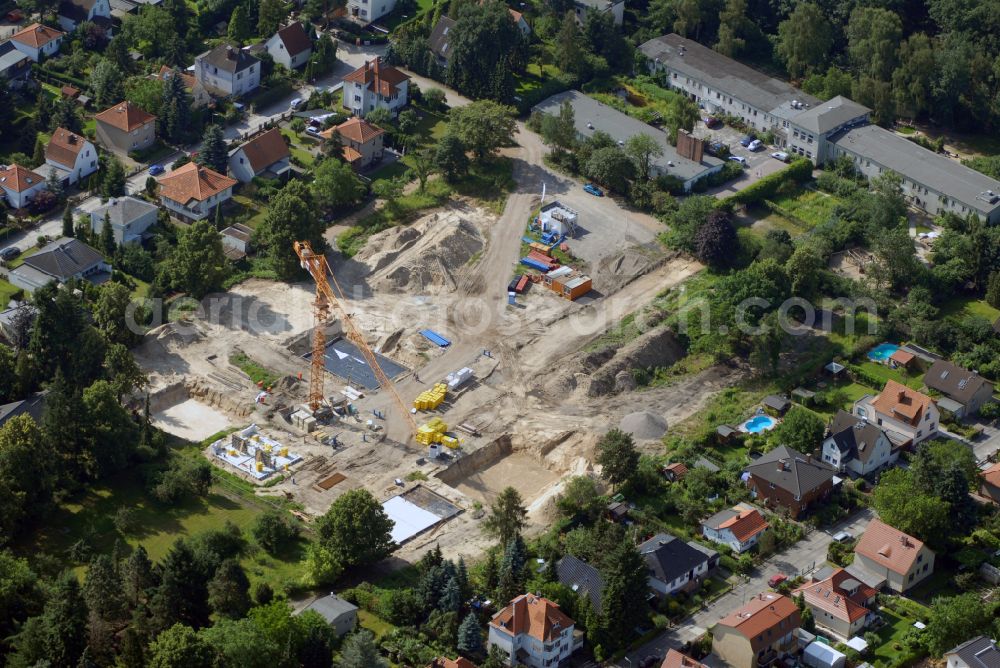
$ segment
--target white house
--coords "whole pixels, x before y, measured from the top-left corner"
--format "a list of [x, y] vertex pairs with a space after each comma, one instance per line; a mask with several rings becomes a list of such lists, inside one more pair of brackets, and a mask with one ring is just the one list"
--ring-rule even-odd
[[932, 398], [890, 379], [877, 397], [867, 395], [854, 403], [854, 415], [875, 423], [885, 431], [892, 441], [910, 442], [914, 446], [937, 435], [940, 418], [940, 411]]
[[995, 641], [984, 636], [978, 636], [955, 647], [944, 655], [947, 663], [947, 668], [983, 668], [1000, 665], [1000, 654]]
[[330, 595], [316, 599], [304, 608], [294, 613], [297, 615], [308, 610], [311, 610], [321, 615], [339, 638], [354, 630], [357, 624], [357, 615], [359, 608], [342, 598], [332, 593]]
[[58, 53], [65, 32], [37, 23], [35, 23], [13, 34], [10, 39], [15, 47], [35, 62], [39, 62], [43, 56], [48, 57]]
[[77, 239], [63, 237], [49, 243], [38, 252], [26, 258], [22, 264], [9, 272], [8, 280], [12, 284], [27, 291], [31, 292], [52, 282], [64, 283], [71, 279], [87, 279], [93, 282], [100, 282], [110, 277], [111, 268], [99, 252]]
[[257, 136], [231, 152], [229, 159], [229, 171], [237, 180], [243, 183], [248, 183], [254, 178], [269, 172], [278, 177], [284, 176], [290, 170], [290, 151], [281, 133], [276, 127]]
[[14, 42], [8, 40], [0, 44], [0, 76], [7, 80], [9, 86], [18, 87], [28, 80], [31, 72], [32, 59], [16, 47]]
[[742, 553], [750, 549], [758, 543], [760, 536], [770, 527], [759, 510], [748, 504], [740, 504], [735, 507], [718, 512], [702, 522], [702, 533], [705, 538], [728, 546], [737, 554]]
[[265, 42], [265, 48], [276, 63], [281, 65], [288, 69], [295, 69], [305, 65], [311, 56], [313, 46], [311, 40], [300, 22], [294, 22], [279, 30]]
[[718, 552], [692, 542], [687, 542], [661, 532], [637, 547], [647, 565], [649, 586], [655, 595], [660, 596], [670, 595], [680, 591], [688, 591], [698, 586], [705, 575], [717, 566], [719, 559]]
[[489, 623], [488, 647], [497, 647], [506, 654], [508, 665], [524, 665], [533, 668], [548, 668], [562, 664], [583, 644], [583, 634], [575, 634], [575, 622], [562, 612], [557, 604], [538, 596], [528, 594], [517, 597], [506, 607], [498, 612]]
[[66, 186], [74, 184], [98, 170], [98, 158], [97, 151], [93, 144], [84, 137], [60, 127], [56, 129], [45, 149], [45, 164], [56, 171], [57, 175]]
[[162, 203], [172, 215], [188, 222], [192, 222], [206, 218], [214, 211], [217, 205], [223, 204], [231, 199], [233, 187], [239, 182], [208, 168], [191, 162], [159, 178], [159, 193]]
[[393, 66], [384, 64], [379, 57], [367, 62], [361, 67], [343, 78], [343, 107], [356, 116], [363, 116], [377, 108], [386, 109], [394, 115], [407, 104], [409, 77]]
[[891, 441], [883, 430], [874, 424], [844, 411], [839, 411], [832, 421], [828, 434], [822, 445], [822, 460], [842, 472], [848, 471], [856, 476], [864, 476], [895, 463], [898, 459], [898, 450], [894, 449]]
[[396, 0], [348, 0], [347, 5], [347, 10], [349, 15], [366, 23], [375, 21], [392, 12], [396, 4]]
[[19, 209], [27, 206], [36, 193], [47, 189], [46, 180], [42, 175], [16, 164], [0, 169], [0, 187], [10, 208]]
[[141, 243], [143, 235], [147, 229], [157, 222], [158, 207], [148, 202], [132, 197], [111, 198], [107, 203], [91, 212], [90, 216], [92, 233], [98, 234], [102, 231], [106, 214], [110, 223], [115, 241], [119, 244], [132, 243]]
[[195, 58], [195, 76], [211, 94], [221, 97], [240, 97], [258, 88], [260, 84], [261, 68], [260, 62], [247, 51], [227, 44], [221, 44]]
[[60, 27], [68, 33], [73, 31], [81, 22], [90, 21], [104, 27], [110, 37], [111, 30], [111, 8], [109, 0], [61, 0], [58, 7], [58, 20]]
[[615, 26], [621, 26], [624, 18], [624, 10], [625, 4], [624, 0], [574, 0], [574, 10], [576, 18], [581, 24], [585, 22], [587, 15], [591, 12], [607, 13], [611, 15]]

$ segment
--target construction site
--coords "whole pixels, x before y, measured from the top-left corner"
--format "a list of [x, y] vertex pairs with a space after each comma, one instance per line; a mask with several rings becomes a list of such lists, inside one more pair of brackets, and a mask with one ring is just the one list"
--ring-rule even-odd
[[[625, 345], [593, 346], [604, 333], [701, 269], [696, 261], [670, 254], [656, 242], [659, 223], [653, 219], [632, 221], [627, 235], [620, 232], [620, 221], [579, 217], [569, 224], [564, 206], [536, 230], [539, 237], [562, 225], [548, 239], [576, 264], [571, 271], [593, 283], [585, 293], [571, 296], [546, 284], [547, 273], [523, 265], [526, 238], [539, 214], [538, 196], [513, 195], [502, 217], [458, 201], [409, 225], [377, 233], [355, 257], [316, 253], [304, 242], [292, 249], [312, 279], [292, 285], [251, 278], [225, 293], [208, 295], [200, 309], [150, 331], [135, 357], [149, 377], [151, 414], [159, 428], [203, 445], [209, 460], [259, 486], [260, 495], [285, 495], [301, 505], [305, 519], [320, 516], [342, 492], [361, 486], [374, 493], [397, 524], [398, 556], [407, 559], [437, 542], [447, 554], [473, 556], [490, 544], [479, 526], [485, 510], [505, 486], [517, 487], [529, 509], [529, 530], [546, 525], [555, 511], [554, 500], [569, 476], [595, 474], [594, 453], [599, 436], [614, 426], [629, 427], [642, 447], [657, 447], [670, 425], [691, 416], [732, 379], [716, 368], [669, 386], [644, 391], [631, 381], [633, 368], [668, 367], [684, 354], [660, 317], [645, 317], [642, 334]], [[252, 381], [245, 360], [267, 372], [267, 381]], [[510, 291], [513, 280], [528, 275], [526, 290]]]

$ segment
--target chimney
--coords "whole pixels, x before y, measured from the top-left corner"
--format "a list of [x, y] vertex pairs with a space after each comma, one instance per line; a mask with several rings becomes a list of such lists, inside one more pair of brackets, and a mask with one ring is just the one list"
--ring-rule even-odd
[[897, 394], [897, 401], [901, 403], [905, 398], [906, 394], [904, 390], [900, 390]]
[[75, 134], [71, 133], [70, 133], [68, 137], [68, 143], [72, 145], [75, 144], [77, 139]]

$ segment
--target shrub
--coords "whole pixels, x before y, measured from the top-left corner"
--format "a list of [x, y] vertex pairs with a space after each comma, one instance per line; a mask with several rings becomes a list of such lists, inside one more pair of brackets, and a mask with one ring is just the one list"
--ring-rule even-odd
[[263, 549], [272, 554], [278, 552], [291, 541], [298, 537], [299, 528], [291, 522], [282, 514], [273, 510], [268, 510], [257, 518], [251, 532], [254, 539]]
[[773, 198], [781, 186], [791, 182], [804, 183], [811, 178], [813, 166], [809, 159], [800, 158], [793, 161], [790, 165], [761, 179], [726, 199], [725, 203], [741, 205], [756, 203]]
[[122, 506], [117, 511], [113, 520], [116, 530], [123, 535], [128, 535], [134, 532], [138, 527], [138, 513], [134, 508], [127, 506]]

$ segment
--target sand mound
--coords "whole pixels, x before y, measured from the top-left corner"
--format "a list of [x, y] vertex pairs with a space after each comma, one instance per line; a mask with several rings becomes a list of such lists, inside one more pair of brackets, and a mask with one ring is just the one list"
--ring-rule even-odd
[[629, 414], [622, 418], [619, 425], [621, 430], [632, 434], [635, 439], [640, 440], [649, 440], [661, 438], [667, 432], [667, 421], [662, 417], [647, 411], [640, 411]]

